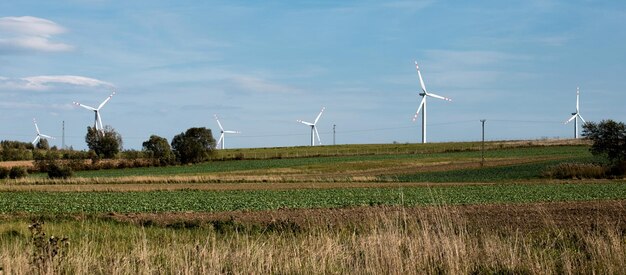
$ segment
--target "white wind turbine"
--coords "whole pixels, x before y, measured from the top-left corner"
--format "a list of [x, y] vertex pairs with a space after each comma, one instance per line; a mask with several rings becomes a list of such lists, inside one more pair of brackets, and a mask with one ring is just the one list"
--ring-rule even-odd
[[225, 138], [225, 134], [238, 134], [241, 132], [237, 131], [228, 131], [223, 128], [217, 116], [218, 115], [214, 115], [220, 129], [220, 132], [221, 134], [216, 146], [219, 149], [221, 144], [221, 149], [224, 149]]
[[104, 128], [102, 122], [100, 112], [101, 108], [116, 94], [114, 90], [111, 95], [108, 97], [96, 108], [82, 104], [78, 102], [74, 102], [72, 103], [76, 105], [82, 107], [95, 113], [94, 127], [98, 130], [103, 131]]
[[431, 97], [440, 99], [448, 101], [453, 101], [449, 98], [448, 98], [428, 92], [423, 81], [419, 68], [418, 64], [415, 60], [415, 64], [417, 71], [422, 91], [423, 92], [418, 94], [423, 97], [421, 102], [412, 120], [415, 121], [419, 114], [420, 110], [422, 110], [422, 143], [426, 143], [426, 123], [427, 119], [426, 112], [426, 102], [427, 97]]
[[32, 141], [33, 146], [37, 146], [36, 145], [41, 138], [45, 138], [54, 139], [54, 137], [48, 135], [42, 134], [41, 133], [39, 129], [35, 119], [33, 117], [33, 120], [37, 134], [36, 138]]
[[566, 124], [574, 120], [574, 136], [576, 139], [579, 138], [578, 129], [578, 118], [580, 118], [583, 123], [587, 123], [586, 122], [580, 114], [579, 109], [579, 87], [577, 87], [576, 100], [576, 112], [574, 113], [572, 113], [572, 117], [563, 124]]
[[317, 123], [325, 109], [325, 107], [323, 107], [313, 123], [308, 122], [300, 120], [298, 120], [296, 121], [311, 127], [311, 146], [313, 146], [315, 145], [314, 138], [316, 134], [318, 141], [318, 145], [321, 145], [321, 140], [318, 132], [316, 126]]

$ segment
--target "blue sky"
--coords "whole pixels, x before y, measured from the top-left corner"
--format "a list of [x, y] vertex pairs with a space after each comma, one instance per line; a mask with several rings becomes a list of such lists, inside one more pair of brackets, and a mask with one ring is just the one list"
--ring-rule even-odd
[[419, 83], [413, 62], [418, 61], [427, 87], [432, 92], [452, 98], [452, 102], [428, 100], [428, 137], [431, 142], [480, 140], [480, 119], [486, 119], [487, 140], [573, 137], [573, 124], [563, 125], [575, 108], [576, 86], [581, 89], [581, 114], [588, 121], [607, 119], [626, 121], [626, 49], [626, 1], [216, 1], [153, 1], [61, 0], [57, 1], [9, 0], [0, 2], [0, 139], [30, 141], [36, 136], [31, 118], [36, 118], [42, 133], [59, 137], [50, 144], [61, 145], [61, 122], [66, 122], [66, 144], [84, 150], [86, 127], [93, 124], [93, 113], [72, 105], [73, 100], [96, 107], [114, 89], [118, 92], [102, 110], [103, 124], [112, 126], [124, 137], [124, 148], [137, 149], [153, 133], [169, 139], [190, 127], [218, 128], [213, 115], [218, 114], [226, 130], [238, 130], [243, 134], [227, 136], [226, 148], [309, 145], [309, 129], [295, 120], [313, 120], [322, 107], [326, 109], [318, 125], [323, 144], [332, 144], [332, 126], [337, 124], [337, 143], [365, 143], [420, 142], [421, 122], [410, 121], [419, 103]]

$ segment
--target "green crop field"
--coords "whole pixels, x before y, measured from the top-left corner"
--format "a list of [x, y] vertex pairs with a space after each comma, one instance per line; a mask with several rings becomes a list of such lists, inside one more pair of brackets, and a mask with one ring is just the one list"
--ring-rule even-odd
[[626, 199], [626, 183], [584, 184], [520, 184], [474, 185], [389, 188], [359, 188], [271, 190], [221, 191], [203, 191], [193, 190], [134, 192], [0, 192], [0, 213], [26, 212], [31, 213], [105, 213], [112, 212], [124, 213], [143, 212], [184, 212], [188, 211], [203, 212], [241, 210], [263, 210], [285, 208], [320, 208], [377, 205], [395, 205], [456, 204], [510, 203], [589, 200]]

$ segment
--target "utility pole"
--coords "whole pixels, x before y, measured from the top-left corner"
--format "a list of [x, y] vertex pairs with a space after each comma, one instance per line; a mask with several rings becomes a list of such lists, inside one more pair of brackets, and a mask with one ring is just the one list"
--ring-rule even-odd
[[486, 120], [485, 119], [481, 119], [483, 120], [480, 120], [482, 124], [482, 136], [481, 153], [481, 168], [484, 164], [484, 150], [485, 132], [485, 124]]
[[333, 124], [333, 145], [336, 145], [335, 134], [336, 136], [336, 126], [337, 125]]
[[65, 123], [63, 120], [62, 125], [62, 145], [61, 149], [64, 150], [66, 146], [65, 145]]

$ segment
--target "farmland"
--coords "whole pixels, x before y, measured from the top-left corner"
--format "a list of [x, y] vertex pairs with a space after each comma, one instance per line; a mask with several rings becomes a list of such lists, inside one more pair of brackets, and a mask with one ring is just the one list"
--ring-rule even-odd
[[[588, 163], [601, 161], [591, 155], [585, 143], [561, 142], [493, 142], [487, 144], [483, 163], [479, 143], [411, 144], [331, 146], [312, 148], [274, 148], [226, 150], [217, 160], [195, 165], [105, 170], [78, 172], [72, 179], [52, 180], [36, 173], [24, 179], [0, 181], [0, 270], [20, 274], [32, 273], [35, 267], [72, 273], [84, 273], [95, 270], [99, 273], [175, 273], [181, 270], [191, 273], [301, 273], [304, 269], [316, 273], [594, 273], [623, 273], [626, 256], [625, 217], [626, 183], [624, 179], [575, 179], [559, 180], [542, 178], [542, 170], [560, 163]], [[44, 264], [33, 266], [32, 256], [37, 246], [27, 229], [34, 219], [54, 236], [66, 236], [71, 242], [62, 257], [51, 258]]]

